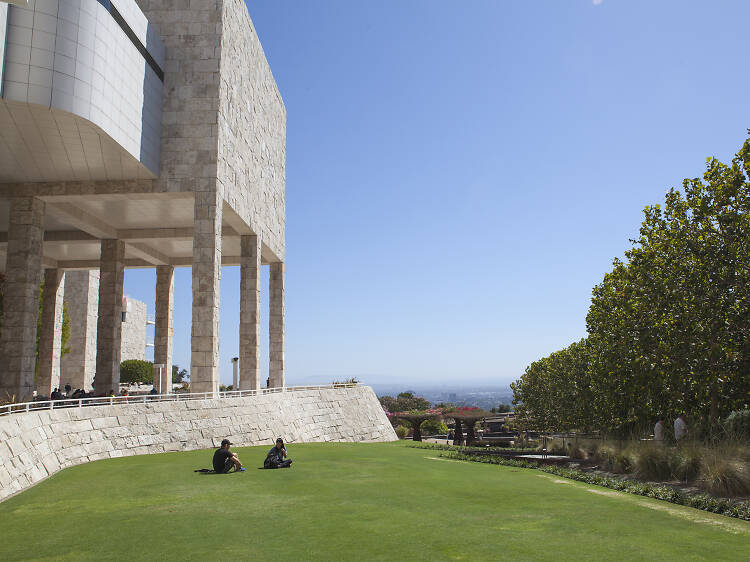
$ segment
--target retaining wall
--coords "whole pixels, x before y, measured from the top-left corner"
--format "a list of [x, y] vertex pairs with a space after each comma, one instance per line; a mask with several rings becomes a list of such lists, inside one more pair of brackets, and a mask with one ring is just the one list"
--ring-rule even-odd
[[25, 489], [64, 468], [87, 462], [123, 456], [218, 447], [221, 440], [227, 436], [237, 447], [272, 443], [278, 435], [291, 442], [395, 441], [397, 437], [371, 388], [364, 385], [350, 388], [291, 391], [246, 397], [104, 406], [90, 406], [31, 412], [0, 417], [0, 501]]

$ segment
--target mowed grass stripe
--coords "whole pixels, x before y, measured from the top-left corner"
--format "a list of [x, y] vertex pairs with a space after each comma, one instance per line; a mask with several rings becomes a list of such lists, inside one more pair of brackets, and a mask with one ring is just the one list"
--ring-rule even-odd
[[728, 527], [723, 517], [669, 504], [669, 511], [651, 507], [665, 503], [621, 494], [605, 495], [590, 493], [598, 488], [578, 483], [563, 486], [552, 478], [540, 478], [537, 471], [456, 461], [436, 462], [435, 455], [396, 444], [289, 444], [293, 468], [273, 471], [257, 470], [270, 446], [236, 449], [249, 471], [231, 475], [202, 475], [192, 470], [210, 465], [212, 451], [198, 451], [107, 460], [68, 469], [0, 505], [0, 559], [170, 559], [383, 560], [612, 559], [750, 560], [750, 523], [735, 521]]

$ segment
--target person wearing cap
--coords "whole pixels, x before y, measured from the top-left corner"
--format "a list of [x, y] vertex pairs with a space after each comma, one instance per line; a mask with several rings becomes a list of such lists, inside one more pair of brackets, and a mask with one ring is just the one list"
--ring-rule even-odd
[[292, 463], [292, 459], [284, 459], [287, 455], [287, 451], [284, 445], [283, 439], [280, 436], [276, 441], [275, 445], [268, 453], [264, 463], [264, 468], [270, 469], [281, 468], [288, 468]]
[[241, 471], [245, 471], [240, 462], [236, 453], [231, 452], [229, 449], [232, 444], [228, 439], [223, 439], [221, 443], [221, 447], [215, 451], [213, 458], [213, 468], [215, 473], [229, 473], [233, 466], [235, 472]]

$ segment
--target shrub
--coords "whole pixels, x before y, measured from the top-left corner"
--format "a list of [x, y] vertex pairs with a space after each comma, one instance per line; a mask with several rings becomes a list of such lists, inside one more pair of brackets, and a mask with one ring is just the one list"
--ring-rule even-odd
[[656, 446], [648, 446], [637, 449], [633, 454], [634, 470], [637, 477], [642, 479], [656, 481], [664, 481], [669, 479], [672, 473], [669, 456], [665, 448]]
[[404, 427], [406, 426], [399, 425], [395, 430], [397, 435], [400, 439], [405, 439], [409, 432], [408, 428]]
[[150, 384], [153, 383], [153, 363], [149, 361], [139, 360], [126, 360], [121, 363], [120, 368], [120, 381], [124, 383], [128, 383], [132, 384], [137, 382]]
[[728, 459], [719, 454], [706, 455], [701, 464], [699, 485], [704, 489], [712, 494], [727, 497], [743, 496], [750, 494], [750, 476], [745, 469], [736, 462]]
[[586, 451], [582, 447], [574, 445], [575, 444], [570, 444], [569, 457], [576, 460], [585, 460], [587, 457]]
[[675, 452], [671, 460], [672, 468], [672, 474], [674, 478], [687, 482], [695, 480], [699, 476], [702, 460], [705, 452], [696, 447], [687, 447]]
[[724, 424], [724, 427], [728, 434], [736, 438], [741, 439], [746, 441], [750, 441], [750, 409], [744, 409], [746, 410], [734, 411], [728, 416]]

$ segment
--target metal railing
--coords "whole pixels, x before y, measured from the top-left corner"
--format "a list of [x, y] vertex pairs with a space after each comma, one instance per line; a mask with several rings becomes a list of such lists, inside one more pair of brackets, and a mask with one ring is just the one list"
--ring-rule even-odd
[[281, 387], [252, 390], [239, 390], [198, 393], [185, 393], [133, 395], [125, 395], [109, 397], [94, 397], [53, 400], [48, 399], [30, 402], [8, 404], [0, 406], [0, 416], [26, 412], [70, 408], [79, 408], [87, 406], [120, 405], [133, 405], [157, 402], [180, 402], [196, 400], [234, 398], [298, 391], [357, 387], [355, 383], [335, 383], [326, 385], [308, 386]]

